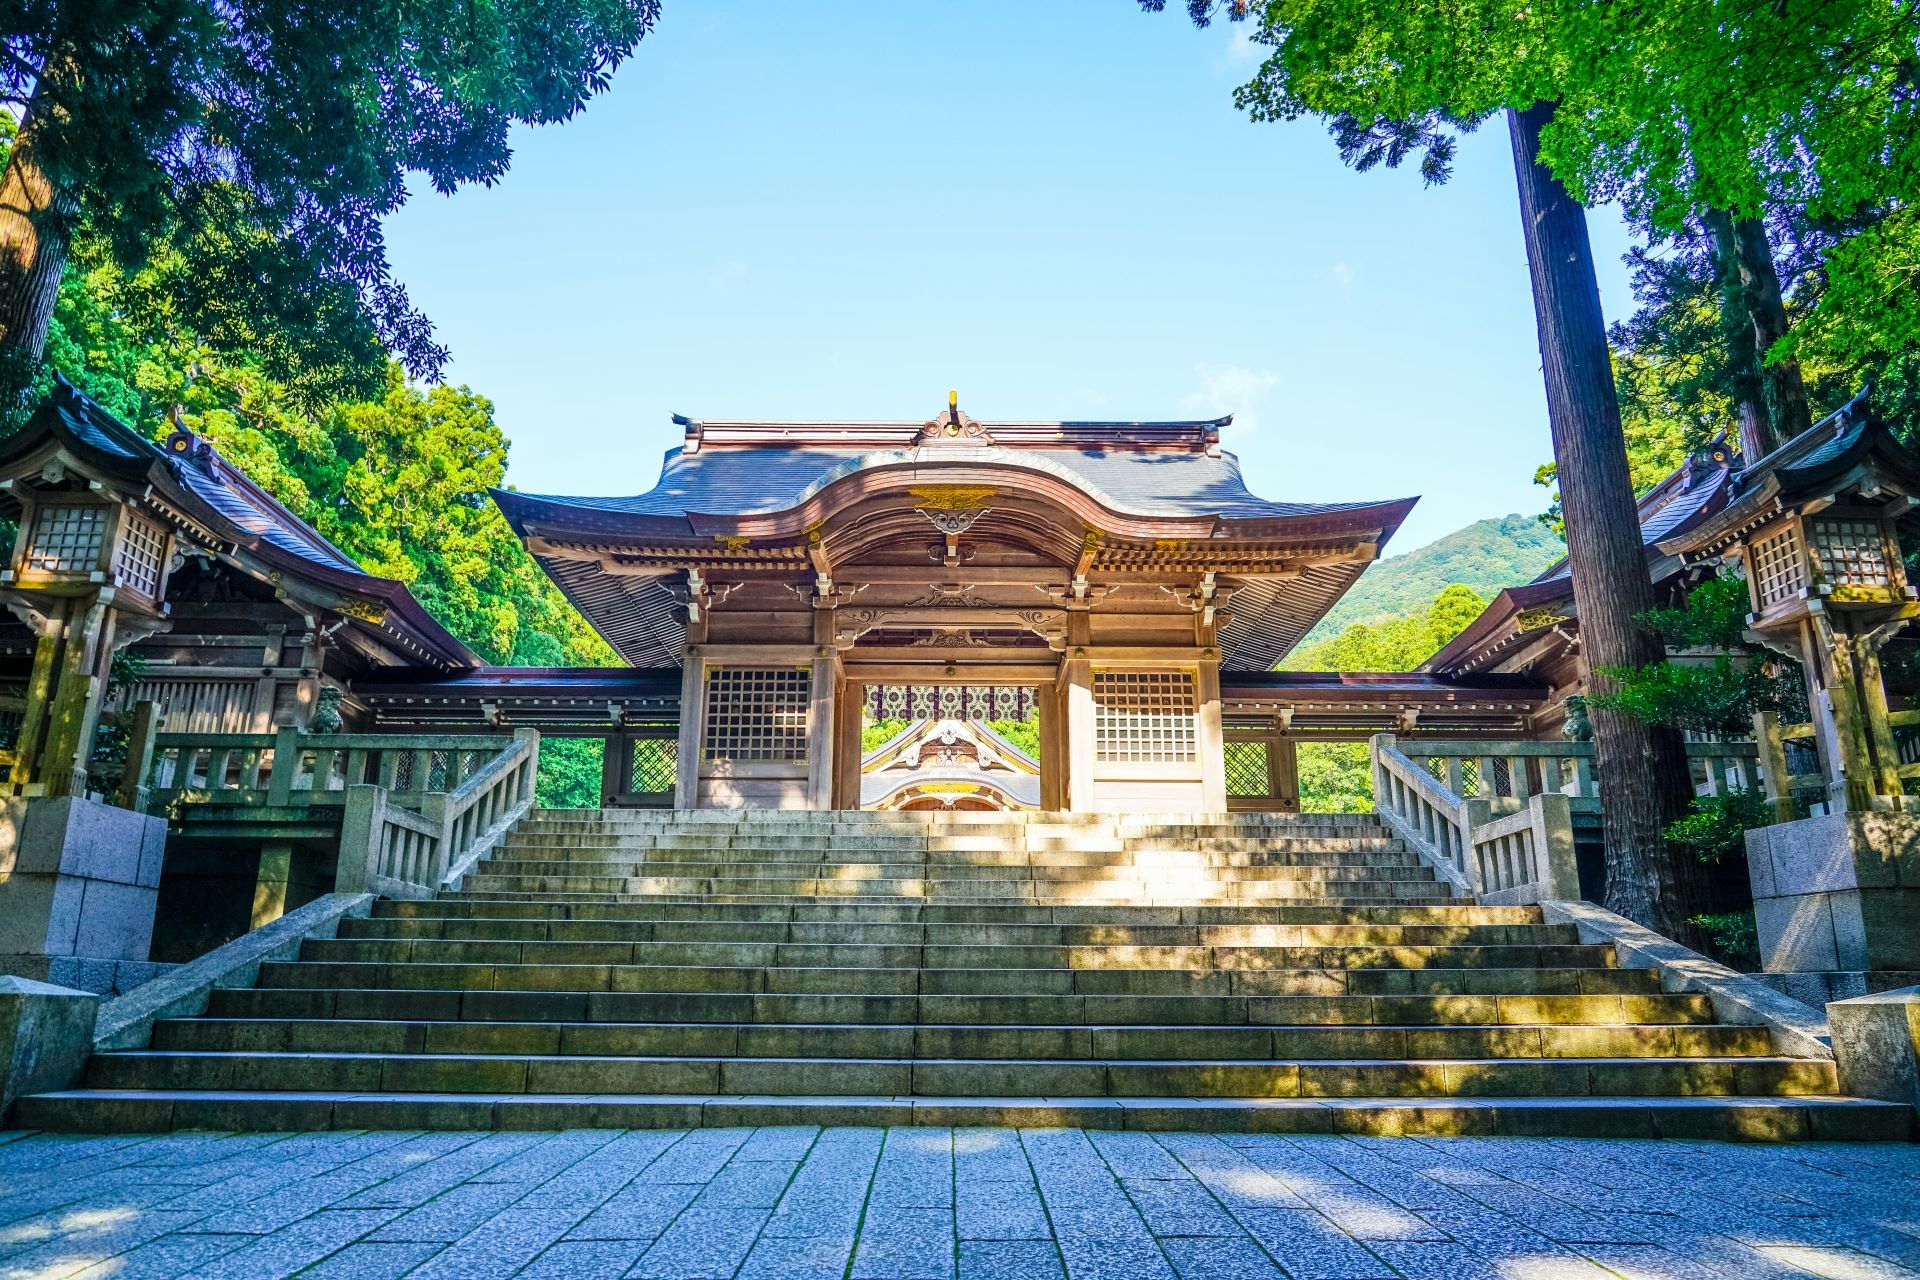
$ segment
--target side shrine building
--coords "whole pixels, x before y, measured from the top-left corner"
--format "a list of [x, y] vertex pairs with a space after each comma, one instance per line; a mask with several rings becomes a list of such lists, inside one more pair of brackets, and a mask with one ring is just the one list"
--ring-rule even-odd
[[862, 709], [886, 716], [1011, 718], [1040, 711], [1040, 808], [1079, 810], [1225, 811], [1223, 682], [1236, 673], [1267, 673], [1353, 583], [1408, 513], [1412, 500], [1347, 504], [1278, 503], [1252, 495], [1219, 438], [1225, 420], [1165, 422], [980, 423], [954, 405], [927, 422], [817, 423], [679, 420], [687, 433], [652, 490], [632, 498], [550, 497], [499, 491], [495, 497], [532, 553], [608, 640], [636, 667], [680, 667], [678, 743], [678, 807], [856, 808], [861, 804]]

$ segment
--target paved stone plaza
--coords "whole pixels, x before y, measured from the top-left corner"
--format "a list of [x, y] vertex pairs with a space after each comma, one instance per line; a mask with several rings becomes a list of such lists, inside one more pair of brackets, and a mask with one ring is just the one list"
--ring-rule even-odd
[[405, 1132], [84, 1137], [0, 1134], [0, 1276], [8, 1280], [344, 1277], [772, 1277], [1085, 1277], [1229, 1280], [1259, 1276], [1538, 1280], [1547, 1277], [1882, 1277], [1920, 1275], [1920, 1145], [1754, 1146], [1608, 1140], [1366, 1139], [994, 1130], [769, 1128], [497, 1134]]

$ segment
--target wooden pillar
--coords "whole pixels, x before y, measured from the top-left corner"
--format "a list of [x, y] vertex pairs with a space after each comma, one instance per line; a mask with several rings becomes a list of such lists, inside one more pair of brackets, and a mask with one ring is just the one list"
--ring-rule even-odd
[[1064, 754], [1067, 764], [1065, 808], [1071, 811], [1090, 812], [1095, 809], [1095, 710], [1091, 662], [1083, 658], [1070, 658], [1062, 663], [1058, 686], [1064, 709]]
[[1788, 769], [1778, 712], [1761, 712], [1753, 717], [1753, 736], [1757, 746], [1765, 790], [1775, 823], [1792, 822], [1794, 815]]
[[16, 744], [16, 757], [10, 780], [17, 788], [38, 780], [41, 747], [45, 739], [61, 645], [66, 626], [64, 616], [55, 615], [37, 615], [37, 636], [33, 663], [26, 692], [24, 713]]
[[75, 599], [69, 606], [66, 642], [59, 666], [59, 678], [51, 706], [41, 778], [47, 795], [85, 795], [88, 758], [106, 687], [106, 668], [110, 664], [115, 610], [100, 600]]
[[839, 683], [835, 708], [834, 774], [835, 780], [832, 808], [853, 810], [861, 808], [863, 707], [866, 687], [863, 683], [842, 678]]
[[1036, 689], [1039, 711], [1041, 808], [1049, 812], [1063, 810], [1066, 806], [1068, 760], [1065, 748], [1064, 703], [1060, 695], [1059, 676], [1054, 682]]
[[1904, 785], [1900, 774], [1898, 749], [1892, 728], [1879, 655], [1880, 632], [1871, 631], [1849, 636], [1848, 642], [1854, 653], [1858, 698], [1867, 743], [1871, 753], [1874, 788], [1880, 795], [1896, 797], [1904, 795]]
[[1277, 734], [1268, 739], [1269, 792], [1280, 812], [1299, 813], [1301, 808], [1298, 767], [1297, 742], [1288, 734]]
[[1201, 772], [1201, 795], [1202, 811], [1210, 813], [1223, 813], [1227, 811], [1224, 753], [1224, 736], [1217, 650], [1209, 650], [1213, 657], [1202, 659], [1198, 664], [1195, 681], [1197, 730], [1196, 744]]
[[699, 806], [699, 776], [703, 741], [705, 697], [704, 663], [697, 646], [689, 645], [684, 655], [679, 714], [679, 732], [676, 760], [674, 806], [685, 810]]
[[811, 664], [810, 702], [808, 724], [808, 764], [807, 807], [814, 810], [833, 809], [836, 724], [836, 686], [838, 678], [838, 658], [831, 646], [822, 646]]
[[631, 760], [633, 737], [616, 731], [608, 734], [604, 741], [600, 802], [603, 807], [610, 807], [616, 804], [619, 797], [631, 791]]

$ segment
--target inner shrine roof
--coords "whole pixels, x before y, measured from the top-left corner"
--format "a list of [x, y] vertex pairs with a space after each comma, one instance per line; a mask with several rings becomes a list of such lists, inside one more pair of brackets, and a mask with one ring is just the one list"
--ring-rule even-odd
[[[657, 484], [645, 493], [629, 496], [558, 496], [496, 491], [496, 499], [517, 528], [526, 521], [614, 531], [632, 526], [633, 518], [766, 515], [797, 508], [838, 480], [881, 468], [903, 468], [913, 474], [958, 465], [1050, 474], [1064, 480], [1113, 512], [1152, 518], [1298, 519], [1347, 512], [1373, 512], [1406, 504], [1281, 502], [1264, 499], [1248, 490], [1237, 458], [1217, 447], [1219, 421], [1135, 423], [978, 424], [982, 435], [953, 442], [914, 443], [929, 424], [886, 423], [864, 424], [688, 424], [688, 444], [667, 452]], [[715, 437], [720, 426], [732, 427], [747, 438]]]

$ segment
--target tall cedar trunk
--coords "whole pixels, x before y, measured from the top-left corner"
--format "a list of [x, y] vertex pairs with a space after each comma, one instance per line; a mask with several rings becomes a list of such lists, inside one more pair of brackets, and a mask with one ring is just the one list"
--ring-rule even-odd
[[1702, 220], [1708, 234], [1721, 300], [1723, 329], [1727, 336], [1743, 455], [1752, 462], [1811, 426], [1811, 415], [1799, 363], [1791, 358], [1769, 363], [1766, 354], [1788, 329], [1780, 282], [1765, 225], [1758, 219], [1736, 219], [1722, 211], [1708, 211]]
[[[1590, 690], [1604, 693], [1612, 687], [1598, 669], [1642, 666], [1664, 658], [1661, 641], [1636, 621], [1652, 604], [1584, 209], [1537, 159], [1540, 131], [1553, 117], [1552, 103], [1508, 113], [1515, 163], [1584, 664]], [[1670, 728], [1649, 726], [1622, 711], [1593, 708], [1590, 715], [1602, 804], [1606, 870], [1605, 906], [1672, 938], [1690, 938], [1690, 918], [1704, 909], [1704, 876], [1697, 859], [1676, 856], [1662, 832], [1689, 808], [1692, 793], [1681, 734]]]
[[42, 356], [69, 247], [78, 202], [70, 189], [54, 182], [37, 162], [35, 152], [35, 113], [30, 109], [18, 133], [0, 185], [0, 359], [9, 374], [30, 370]]

